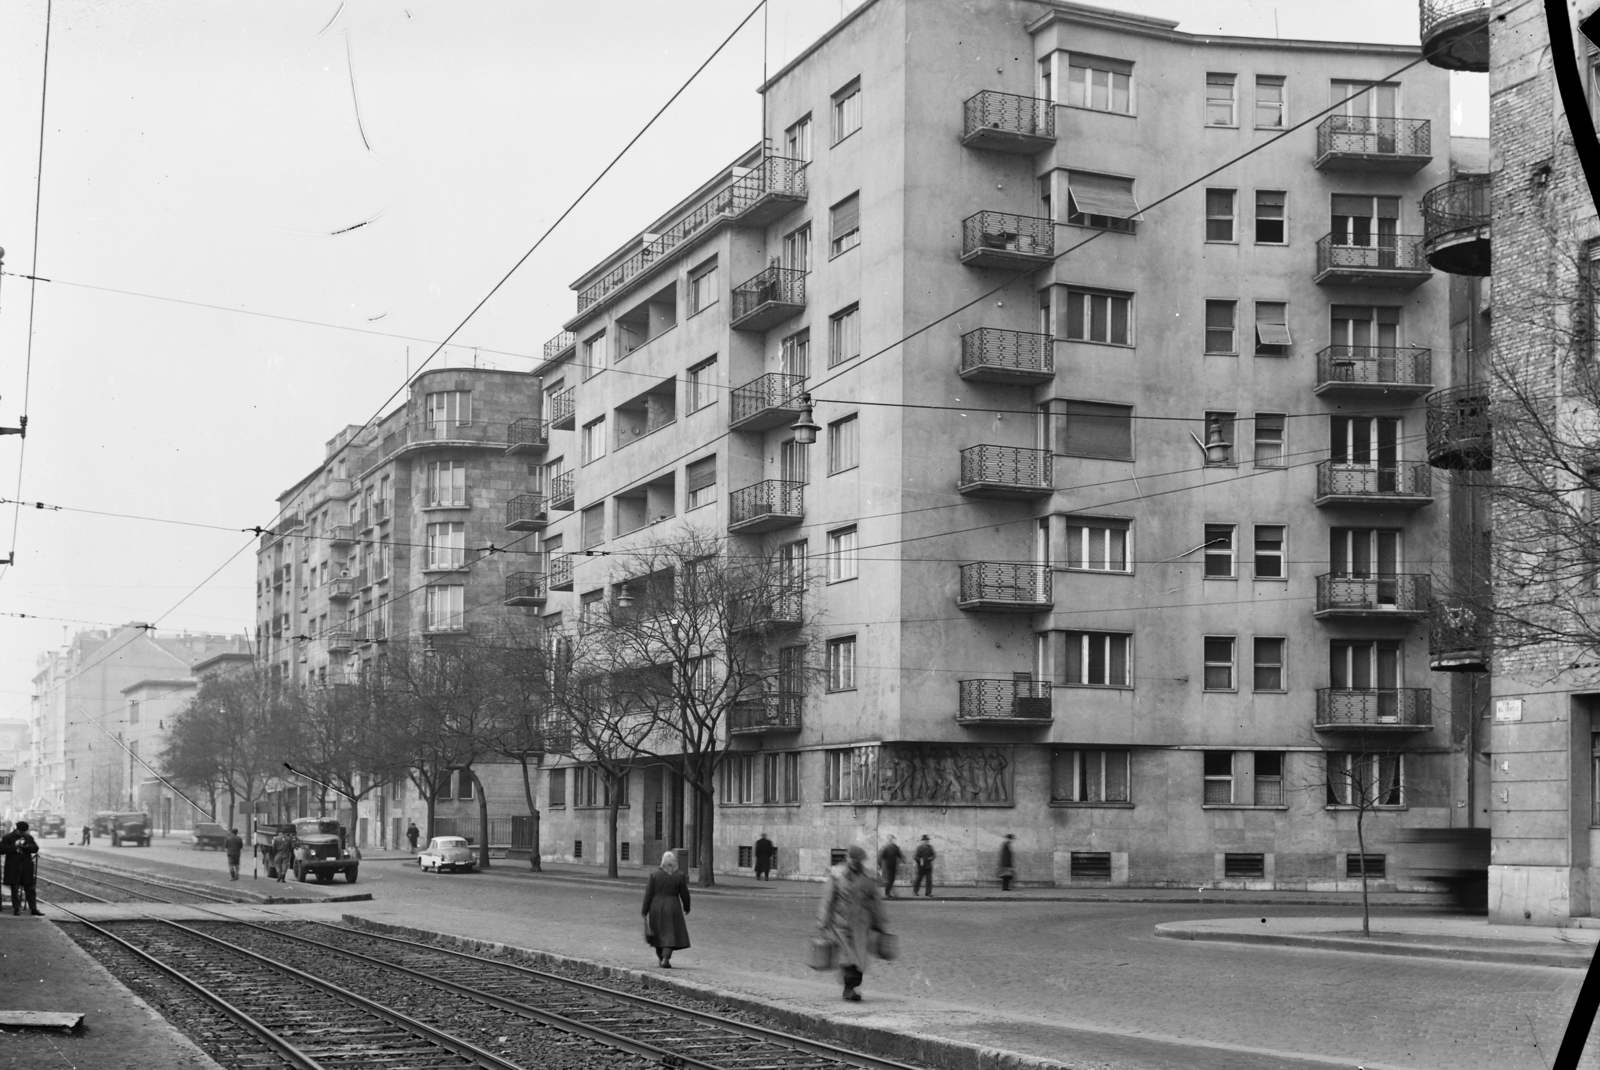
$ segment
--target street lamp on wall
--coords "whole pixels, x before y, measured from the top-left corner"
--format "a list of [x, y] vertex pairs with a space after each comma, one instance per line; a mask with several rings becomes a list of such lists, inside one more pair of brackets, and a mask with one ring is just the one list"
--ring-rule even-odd
[[795, 441], [799, 444], [806, 445], [815, 444], [820, 427], [813, 420], [813, 402], [809, 393], [804, 393], [801, 398], [802, 409], [799, 418], [790, 426], [795, 435]]

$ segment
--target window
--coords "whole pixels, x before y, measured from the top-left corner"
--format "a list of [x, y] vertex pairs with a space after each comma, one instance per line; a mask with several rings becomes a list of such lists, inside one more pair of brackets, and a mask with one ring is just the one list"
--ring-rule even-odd
[[461, 522], [428, 524], [426, 530], [427, 567], [431, 569], [458, 569], [464, 567], [465, 539], [465, 524]]
[[712, 456], [693, 462], [687, 466], [686, 473], [687, 502], [686, 509], [691, 510], [714, 503], [715, 497], [716, 471], [716, 458]]
[[1208, 73], [1206, 77], [1206, 126], [1237, 126], [1235, 92], [1237, 76], [1231, 73]]
[[691, 272], [688, 283], [689, 312], [692, 316], [717, 302], [717, 266], [714, 259], [709, 264], [696, 268]]
[[1257, 579], [1286, 579], [1286, 566], [1285, 545], [1286, 527], [1282, 525], [1267, 525], [1257, 524], [1254, 528], [1254, 574]]
[[1053, 802], [1107, 803], [1128, 803], [1130, 799], [1130, 779], [1129, 774], [1130, 754], [1128, 750], [1072, 750], [1056, 751], [1052, 757], [1052, 775], [1051, 798]]
[[1235, 241], [1235, 213], [1236, 191], [1229, 189], [1206, 189], [1206, 242], [1231, 243]]
[[781, 265], [786, 269], [802, 272], [809, 272], [811, 251], [811, 225], [807, 224], [786, 235], [783, 240], [781, 259]]
[[809, 375], [809, 329], [803, 329], [782, 339], [780, 354], [781, 369], [784, 374], [805, 377]]
[[426, 394], [425, 402], [425, 414], [426, 426], [431, 429], [444, 430], [460, 425], [467, 425], [472, 422], [471, 391], [445, 391]]
[[858, 130], [862, 126], [861, 93], [860, 81], [858, 77], [832, 96], [832, 142], [836, 144]]
[[1284, 672], [1284, 652], [1286, 639], [1279, 637], [1255, 637], [1254, 644], [1253, 690], [1277, 692], [1286, 690]]
[[1257, 301], [1255, 305], [1255, 356], [1287, 356], [1291, 339], [1286, 320], [1286, 303]]
[[830, 208], [830, 256], [836, 256], [858, 245], [860, 225], [859, 194], [852, 194]]
[[1230, 524], [1206, 524], [1204, 528], [1204, 575], [1208, 578], [1232, 578], [1235, 574], [1234, 542], [1235, 526]]
[[723, 803], [734, 805], [748, 805], [754, 802], [754, 772], [755, 766], [754, 755], [730, 755], [725, 760], [722, 771]]
[[581, 528], [581, 549], [587, 549], [600, 544], [604, 541], [604, 503], [597, 503], [582, 511]]
[[809, 445], [792, 439], [786, 439], [780, 445], [780, 478], [788, 482], [797, 483], [809, 482]]
[[827, 643], [827, 690], [832, 691], [855, 689], [856, 637], [852, 635], [831, 639]]
[[1338, 465], [1378, 468], [1380, 475], [1378, 486], [1381, 490], [1396, 490], [1401, 422], [1397, 418], [1343, 417], [1330, 417], [1330, 458]]
[[391, 785], [391, 791], [390, 796], [392, 800], [398, 802], [403, 801], [405, 789], [405, 785], [403, 780], [394, 780]]
[[1378, 807], [1404, 807], [1404, 756], [1400, 754], [1378, 754], [1347, 752], [1333, 752], [1326, 756], [1327, 781], [1326, 804], [1332, 806]]
[[778, 801], [784, 803], [800, 803], [799, 752], [793, 752], [782, 754], [782, 786], [781, 797]]
[[1066, 568], [1096, 571], [1131, 572], [1128, 552], [1129, 523], [1123, 520], [1095, 518], [1066, 518], [1063, 561]]
[[1253, 804], [1257, 806], [1280, 806], [1284, 804], [1284, 780], [1283, 776], [1284, 754], [1280, 752], [1254, 752], [1254, 779]]
[[[1366, 306], [1332, 305], [1330, 311], [1330, 341], [1332, 345], [1350, 350], [1343, 355], [1349, 357], [1381, 356], [1370, 351], [1374, 348], [1393, 349], [1399, 346], [1398, 337], [1402, 310], [1396, 306]], [[1352, 370], [1344, 374], [1355, 375], [1356, 371]]]
[[1078, 171], [1068, 171], [1068, 206], [1067, 223], [1071, 225], [1133, 233], [1140, 209], [1133, 193], [1133, 179]]
[[140, 719], [140, 700], [130, 700], [128, 704], [128, 716], [127, 723], [130, 725], [138, 724]]
[[715, 399], [714, 392], [717, 360], [712, 357], [688, 369], [685, 379], [686, 389], [686, 411], [692, 413], [713, 403]]
[[1041, 448], [1050, 448], [1057, 455], [1131, 461], [1133, 457], [1132, 406], [1072, 400], [1058, 399], [1041, 406], [1043, 416]]
[[1330, 682], [1332, 689], [1389, 692], [1380, 696], [1377, 713], [1382, 723], [1394, 723], [1398, 710], [1398, 690], [1402, 680], [1403, 663], [1401, 642], [1397, 640], [1335, 640], [1330, 642]]
[[1236, 342], [1236, 322], [1237, 302], [1232, 300], [1206, 300], [1205, 305], [1205, 353], [1233, 355], [1238, 352]]
[[1259, 129], [1282, 129], [1286, 124], [1285, 77], [1257, 75], [1255, 87], [1255, 126]]
[[603, 331], [585, 340], [582, 345], [582, 363], [586, 378], [595, 375], [606, 367], [607, 357], [605, 342], [605, 332]]
[[1591, 732], [1591, 759], [1592, 763], [1591, 776], [1591, 826], [1600, 826], [1600, 732]]
[[1213, 412], [1205, 413], [1206, 436], [1204, 464], [1208, 466], [1231, 466], [1236, 463], [1234, 451], [1235, 439], [1235, 414], [1230, 412]]
[[1337, 116], [1392, 118], [1398, 114], [1397, 109], [1399, 85], [1395, 83], [1380, 83], [1340, 80], [1330, 81], [1330, 104], [1334, 105], [1333, 114]]
[[[878, 745], [869, 745], [825, 751], [824, 802], [876, 801], [880, 796], [878, 773]], [[843, 849], [834, 849], [841, 862], [845, 853]]]
[[1131, 332], [1131, 295], [1069, 288], [1067, 292], [1067, 314], [1066, 339], [1118, 345], [1132, 345]]
[[829, 333], [829, 366], [832, 367], [859, 356], [861, 351], [859, 306], [853, 304], [830, 316]]
[[464, 584], [445, 585], [431, 585], [426, 588], [426, 609], [427, 629], [433, 631], [464, 631]]
[[1286, 204], [1287, 192], [1282, 190], [1255, 190], [1255, 242], [1259, 244], [1286, 244]]
[[1068, 105], [1125, 114], [1132, 114], [1132, 64], [1119, 60], [1071, 53], [1069, 61]]
[[1205, 751], [1203, 755], [1203, 774], [1204, 780], [1203, 803], [1207, 805], [1226, 805], [1233, 803], [1233, 765], [1234, 753], [1226, 751]]
[[1231, 636], [1206, 636], [1204, 640], [1204, 689], [1210, 691], [1230, 691], [1235, 689], [1234, 670], [1235, 638]]
[[457, 770], [457, 791], [456, 798], [463, 801], [474, 799], [474, 783], [472, 774], [470, 770], [464, 768]]
[[434, 796], [435, 800], [448, 800], [452, 799], [453, 780], [452, 771], [446, 770], [437, 784]]
[[1055, 222], [1055, 217], [1053, 207], [1053, 173], [1048, 173], [1038, 179], [1040, 206], [1038, 214], [1043, 219]]
[[[1332, 194], [1331, 243], [1336, 246], [1375, 247], [1393, 256], [1396, 249], [1400, 199], [1398, 197], [1340, 194]], [[1384, 266], [1384, 260], [1381, 256], [1376, 262], [1377, 266]]]
[[1037, 292], [1038, 332], [1052, 340], [1056, 337], [1052, 301], [1052, 287], [1047, 287]]
[[1130, 657], [1131, 636], [1124, 633], [1106, 633], [1067, 631], [1061, 633], [1063, 640], [1060, 679], [1068, 685], [1126, 687], [1131, 686]]
[[580, 452], [581, 464], [587, 464], [605, 456], [607, 450], [605, 418], [600, 417], [583, 425]]
[[792, 804], [799, 802], [798, 783], [798, 752], [787, 752], [763, 755], [763, 802], [767, 804]]
[[857, 543], [859, 530], [854, 526], [838, 529], [828, 533], [828, 558], [827, 577], [829, 583], [857, 578], [858, 572]]
[[553, 809], [566, 808], [566, 768], [561, 768], [549, 770], [548, 777], [549, 807]]
[[786, 128], [784, 139], [784, 154], [787, 158], [808, 162], [812, 160], [812, 116], [808, 114], [795, 123]]
[[1053, 57], [1047, 57], [1038, 63], [1037, 95], [1039, 99], [1053, 103], [1055, 102], [1053, 72]]
[[428, 489], [427, 504], [431, 507], [460, 507], [466, 505], [466, 467], [463, 461], [429, 462], [428, 469]]
[[836, 474], [857, 467], [859, 463], [859, 421], [857, 415], [852, 414], [828, 425], [829, 474]]
[[1286, 466], [1285, 443], [1286, 414], [1256, 413], [1254, 419], [1255, 440], [1254, 445], [1254, 464], [1258, 467], [1269, 467], [1280, 468]]

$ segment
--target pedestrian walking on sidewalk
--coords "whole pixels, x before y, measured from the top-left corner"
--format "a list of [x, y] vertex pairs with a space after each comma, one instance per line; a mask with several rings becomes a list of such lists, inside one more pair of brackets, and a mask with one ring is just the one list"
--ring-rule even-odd
[[4, 883], [9, 886], [14, 915], [21, 915], [21, 903], [25, 897], [31, 916], [43, 916], [37, 907], [36, 892], [36, 859], [39, 852], [38, 844], [30, 833], [28, 821], [19, 821], [12, 832], [0, 838], [0, 855], [4, 861]]
[[273, 843], [273, 863], [277, 871], [277, 879], [278, 883], [284, 883], [289, 872], [293, 865], [293, 840], [288, 834], [279, 833]]
[[225, 840], [223, 846], [227, 856], [227, 862], [231, 880], [237, 881], [239, 878], [241, 858], [244, 842], [240, 836], [237, 828], [232, 828], [229, 835]]
[[878, 862], [880, 874], [883, 881], [885, 897], [894, 897], [893, 889], [898, 869], [904, 860], [904, 856], [893, 835], [888, 835], [886, 845], [879, 851]]
[[885, 921], [876, 880], [865, 871], [866, 850], [858, 845], [849, 847], [847, 861], [831, 871], [819, 906], [818, 923], [821, 933], [837, 947], [843, 983], [843, 999], [853, 1002], [861, 999], [858, 989], [862, 983], [874, 935], [884, 932]]
[[1015, 875], [1013, 845], [1014, 835], [1007, 833], [1000, 848], [998, 874], [1000, 878], [1002, 891], [1010, 891], [1011, 883]]
[[756, 879], [771, 881], [770, 872], [775, 861], [776, 847], [763, 832], [754, 847], [754, 864]]
[[410, 821], [405, 834], [409, 845], [409, 849], [412, 854], [417, 853], [417, 846], [420, 833], [414, 821]]
[[664, 968], [671, 968], [671, 957], [674, 950], [691, 947], [685, 918], [690, 911], [690, 897], [685, 875], [679, 872], [675, 852], [668, 851], [663, 854], [659, 869], [651, 873], [646, 888], [642, 909], [646, 941], [657, 950], [658, 964]]
[[92, 828], [89, 824], [85, 824], [82, 828], [82, 836], [81, 845], [86, 846], [91, 845]]
[[933, 865], [936, 854], [929, 840], [929, 836], [924, 834], [914, 853], [915, 873], [912, 893], [914, 897], [925, 881], [927, 897], [932, 897], [933, 876]]

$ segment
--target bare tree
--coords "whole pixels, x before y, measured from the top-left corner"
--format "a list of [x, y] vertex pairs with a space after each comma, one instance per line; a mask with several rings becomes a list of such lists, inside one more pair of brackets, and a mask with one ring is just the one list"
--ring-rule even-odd
[[340, 681], [304, 688], [286, 698], [293, 713], [293, 731], [284, 733], [284, 764], [316, 781], [322, 789], [321, 810], [326, 811], [326, 794], [329, 788], [346, 800], [353, 820], [358, 801], [397, 773], [397, 757], [390, 748], [391, 741], [375, 722], [373, 696], [362, 681]]
[[286, 696], [277, 681], [261, 665], [249, 665], [203, 678], [195, 695], [175, 719], [160, 761], [174, 780], [197, 787], [214, 787], [228, 796], [228, 824], [232, 827], [240, 801], [253, 813], [252, 801], [268, 779], [279, 769], [291, 718]]
[[555, 670], [551, 658], [551, 638], [542, 627], [529, 633], [509, 635], [496, 645], [494, 659], [500, 687], [500, 700], [494, 727], [485, 743], [491, 751], [518, 764], [532, 826], [530, 857], [530, 869], [541, 870], [541, 817], [533, 787], [533, 771], [552, 748], [549, 736], [550, 703]]

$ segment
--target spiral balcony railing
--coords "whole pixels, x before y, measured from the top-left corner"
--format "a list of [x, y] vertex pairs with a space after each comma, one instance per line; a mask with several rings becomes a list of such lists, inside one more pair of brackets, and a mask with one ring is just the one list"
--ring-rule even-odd
[[1317, 154], [1315, 166], [1322, 171], [1351, 171], [1411, 174], [1420, 170], [1431, 161], [1431, 120], [1391, 117], [1330, 115], [1317, 127]]
[[977, 562], [961, 565], [958, 608], [971, 611], [1029, 613], [1050, 609], [1053, 605], [1052, 583], [1053, 575], [1050, 566], [999, 562]]
[[1425, 574], [1383, 574], [1371, 576], [1359, 576], [1331, 573], [1318, 576], [1314, 616], [1321, 618], [1419, 618], [1427, 614], [1431, 588], [1431, 577]]
[[543, 573], [525, 571], [510, 574], [506, 577], [504, 604], [508, 606], [538, 606], [545, 603], [547, 596], [546, 578]]
[[801, 727], [801, 716], [804, 696], [802, 692], [771, 690], [753, 699], [736, 701], [729, 711], [728, 730], [730, 734], [741, 735], [775, 732], [798, 732]]
[[1428, 191], [1421, 200], [1426, 254], [1432, 267], [1452, 274], [1483, 277], [1491, 274], [1491, 177], [1487, 175], [1462, 175]]
[[543, 529], [548, 524], [548, 514], [544, 495], [535, 493], [525, 493], [509, 499], [506, 503], [506, 529], [512, 531], [533, 531]]
[[1369, 465], [1345, 463], [1330, 460], [1318, 463], [1316, 505], [1370, 505], [1413, 508], [1429, 504], [1433, 499], [1430, 468], [1427, 464], [1406, 462], [1389, 465]]
[[1315, 729], [1319, 731], [1358, 731], [1373, 730], [1396, 731], [1425, 731], [1431, 729], [1431, 689], [1421, 688], [1354, 689], [1318, 688], [1316, 695]]
[[1420, 394], [1432, 390], [1431, 350], [1418, 347], [1398, 347], [1330, 345], [1317, 352], [1316, 393], [1367, 393]]
[[1419, 0], [1421, 48], [1430, 63], [1443, 69], [1484, 73], [1489, 71], [1490, 53], [1489, 26], [1491, 6], [1490, 0]]
[[1366, 286], [1412, 290], [1429, 278], [1432, 272], [1423, 253], [1423, 236], [1401, 234], [1373, 236], [1372, 244], [1343, 244], [1335, 242], [1335, 235], [1330, 233], [1318, 240], [1315, 282], [1319, 284]]
[[963, 241], [961, 263], [976, 267], [1010, 269], [1024, 269], [1049, 263], [1054, 257], [1054, 224], [1050, 219], [983, 210], [965, 219], [962, 226]]
[[548, 423], [544, 420], [533, 418], [520, 418], [510, 423], [507, 430], [507, 444], [506, 451], [508, 455], [522, 453], [536, 454], [544, 452], [548, 445]]
[[1439, 600], [1430, 607], [1429, 624], [1430, 667], [1435, 671], [1466, 672], [1489, 672], [1489, 641], [1488, 614], [1483, 608], [1458, 600]]
[[1492, 437], [1491, 400], [1487, 384], [1473, 383], [1434, 392], [1427, 397], [1427, 435], [1430, 464], [1441, 469], [1461, 471], [1485, 471], [1492, 466]]
[[731, 391], [730, 428], [748, 431], [763, 431], [794, 422], [801, 414], [801, 398], [804, 393], [805, 376], [774, 372], [765, 374]]
[[972, 497], [989, 498], [1036, 498], [1050, 495], [1054, 491], [1053, 456], [1050, 450], [983, 444], [960, 450], [960, 472], [958, 492]]
[[735, 330], [764, 331], [802, 312], [806, 303], [806, 271], [777, 267], [769, 267], [733, 289], [731, 325]]
[[1047, 725], [1053, 722], [1053, 688], [1049, 681], [1018, 678], [1003, 679], [968, 679], [959, 681], [958, 723], [972, 725], [1013, 725], [1030, 727]]
[[804, 482], [774, 479], [760, 482], [734, 491], [730, 496], [730, 512], [728, 529], [730, 533], [758, 533], [800, 524], [804, 518]]
[[549, 408], [549, 425], [551, 430], [573, 430], [575, 426], [575, 388], [570, 388], [550, 399]]
[[964, 102], [962, 144], [973, 148], [1030, 155], [1052, 146], [1056, 142], [1055, 105], [1049, 100], [989, 90], [984, 90]]
[[962, 335], [959, 375], [962, 379], [1020, 385], [1035, 385], [1051, 381], [1055, 378], [1054, 340], [1047, 334], [990, 328], [980, 328]]
[[556, 554], [550, 559], [548, 577], [548, 589], [555, 591], [571, 591], [573, 587], [573, 555], [569, 553]]

